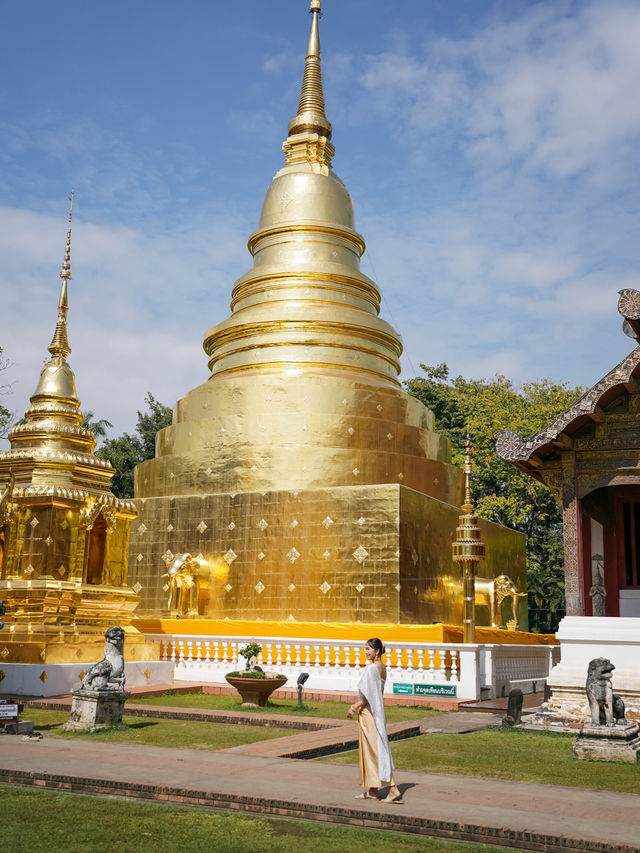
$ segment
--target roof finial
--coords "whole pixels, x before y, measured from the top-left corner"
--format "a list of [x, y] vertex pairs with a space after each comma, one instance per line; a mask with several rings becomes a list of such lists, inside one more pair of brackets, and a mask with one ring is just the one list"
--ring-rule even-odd
[[74, 190], [69, 197], [70, 205], [68, 221], [69, 225], [67, 234], [64, 258], [59, 276], [62, 280], [58, 308], [58, 314], [56, 326], [52, 341], [48, 348], [52, 356], [65, 358], [72, 352], [68, 342], [66, 319], [68, 308], [68, 292], [67, 283], [71, 278], [70, 261], [71, 230]]
[[308, 130], [330, 139], [332, 130], [331, 125], [326, 117], [322, 82], [320, 58], [319, 19], [321, 15], [321, 0], [311, 0], [310, 7], [312, 19], [297, 115], [289, 124], [288, 131], [290, 136]]
[[459, 516], [459, 525], [456, 529], [456, 538], [452, 544], [453, 559], [455, 563], [461, 563], [463, 572], [463, 640], [466, 644], [475, 642], [475, 572], [477, 565], [485, 556], [485, 546], [482, 540], [477, 517], [474, 513], [474, 506], [471, 495], [471, 476], [472, 472], [471, 455], [471, 443], [469, 434], [467, 434], [465, 449], [465, 462], [464, 466], [465, 484], [465, 498], [462, 506], [463, 514]]
[[471, 460], [471, 443], [470, 436], [467, 432], [465, 447], [465, 458], [464, 469], [463, 469], [465, 477], [465, 496], [462, 508], [466, 513], [471, 513], [474, 509], [474, 504], [471, 495], [471, 477], [473, 470]]

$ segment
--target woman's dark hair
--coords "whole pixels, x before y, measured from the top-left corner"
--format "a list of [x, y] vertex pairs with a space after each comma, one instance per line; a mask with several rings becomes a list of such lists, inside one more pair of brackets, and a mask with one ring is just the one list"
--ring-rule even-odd
[[380, 639], [376, 638], [373, 638], [366, 641], [368, 645], [376, 651], [381, 657], [385, 653], [385, 649]]

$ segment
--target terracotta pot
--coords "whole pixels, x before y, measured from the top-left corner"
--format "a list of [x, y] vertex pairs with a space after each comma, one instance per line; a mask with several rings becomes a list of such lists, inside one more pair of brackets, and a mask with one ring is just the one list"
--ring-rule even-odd
[[242, 704], [249, 704], [265, 706], [270, 695], [277, 689], [285, 684], [287, 680], [287, 677], [267, 678], [263, 679], [255, 678], [248, 678], [237, 676], [230, 676], [226, 675], [225, 678], [228, 683], [237, 690], [242, 699]]

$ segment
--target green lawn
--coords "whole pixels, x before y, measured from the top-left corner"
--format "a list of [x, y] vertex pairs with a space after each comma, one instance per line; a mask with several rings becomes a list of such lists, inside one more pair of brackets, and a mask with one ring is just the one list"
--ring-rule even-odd
[[[135, 704], [163, 705], [173, 707], [239, 711], [251, 713], [263, 713], [307, 716], [317, 716], [329, 718], [344, 719], [350, 703], [310, 701], [304, 703], [303, 708], [298, 708], [297, 700], [271, 699], [264, 708], [241, 708], [241, 699], [236, 696], [199, 693], [189, 694], [168, 694], [141, 698], [135, 697], [128, 701]], [[388, 722], [406, 721], [437, 715], [441, 712], [422, 706], [404, 706], [397, 705], [385, 707]]]
[[124, 743], [136, 743], [158, 746], [214, 750], [230, 748], [236, 746], [296, 734], [292, 730], [272, 726], [266, 727], [231, 724], [149, 719], [127, 716], [123, 717], [124, 726], [93, 733], [62, 732], [62, 724], [70, 717], [68, 712], [54, 711], [28, 708], [22, 716], [34, 721], [36, 730], [41, 731], [50, 736], [74, 738], [80, 737], [109, 742]]
[[[398, 769], [414, 770], [494, 778], [634, 793], [640, 794], [640, 764], [631, 764], [578, 760], [572, 757], [572, 747], [576, 735], [495, 728], [463, 735], [429, 734], [392, 744], [393, 761]], [[349, 752], [321, 759], [346, 764], [357, 764], [357, 752]]]
[[334, 853], [390, 853], [488, 853], [499, 848], [443, 841], [301, 821], [273, 820], [153, 804], [103, 799], [80, 795], [0, 786], [0, 812], [2, 816], [2, 836], [8, 848], [24, 853], [50, 853], [55, 850], [71, 853], [184, 853]]

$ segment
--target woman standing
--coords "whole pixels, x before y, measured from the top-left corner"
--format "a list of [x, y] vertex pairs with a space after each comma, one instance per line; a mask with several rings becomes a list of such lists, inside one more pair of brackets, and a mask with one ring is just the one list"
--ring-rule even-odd
[[393, 772], [394, 768], [386, 728], [386, 720], [383, 701], [383, 693], [386, 676], [386, 669], [381, 659], [384, 649], [382, 642], [377, 638], [372, 638], [365, 643], [365, 655], [370, 664], [366, 668], [358, 686], [359, 698], [349, 709], [347, 716], [351, 719], [358, 712], [359, 749], [360, 759], [360, 784], [366, 787], [366, 791], [358, 795], [358, 799], [378, 799], [378, 789], [382, 786], [389, 785], [389, 793], [381, 802], [398, 803], [402, 802], [402, 795], [395, 783]]

